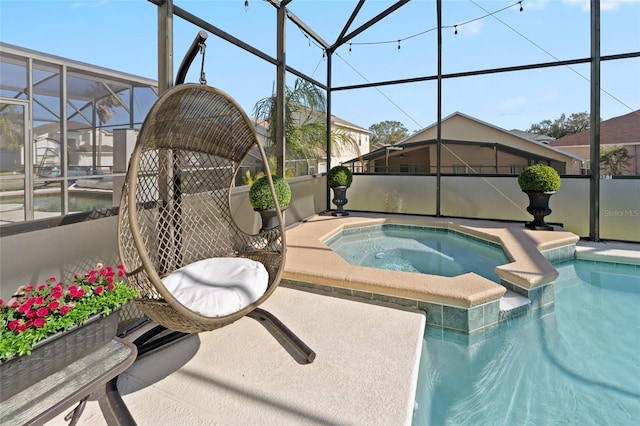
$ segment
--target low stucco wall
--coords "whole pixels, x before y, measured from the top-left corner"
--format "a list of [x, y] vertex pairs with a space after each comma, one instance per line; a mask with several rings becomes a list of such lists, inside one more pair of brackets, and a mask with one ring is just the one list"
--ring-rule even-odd
[[[527, 196], [519, 188], [516, 177], [442, 176], [441, 181], [441, 199], [440, 212], [441, 216], [512, 221], [530, 221], [533, 217], [525, 211], [528, 204]], [[344, 207], [348, 210], [428, 215], [436, 215], [436, 195], [437, 181], [436, 176], [366, 175], [356, 175], [347, 194], [348, 204]], [[640, 241], [640, 179], [601, 179], [600, 184], [600, 238], [625, 241]], [[582, 237], [588, 237], [590, 228], [589, 205], [589, 178], [576, 176], [563, 178], [561, 188], [550, 200], [551, 214], [544, 219], [550, 223], [561, 223], [565, 229]]]
[[[33, 222], [36, 230], [0, 237], [0, 298], [7, 300], [19, 285], [43, 283], [50, 276], [65, 280], [70, 279], [75, 273], [88, 271], [98, 262], [115, 265], [119, 262], [117, 243], [117, 216], [112, 216], [42, 229], [38, 229], [37, 221]], [[285, 213], [285, 220], [287, 225], [301, 221], [324, 209], [326, 178], [307, 176], [290, 180], [292, 191], [292, 203]], [[232, 211], [239, 226], [247, 233], [257, 233], [261, 225], [259, 214], [253, 211], [248, 199], [248, 186], [233, 189], [231, 197]]]

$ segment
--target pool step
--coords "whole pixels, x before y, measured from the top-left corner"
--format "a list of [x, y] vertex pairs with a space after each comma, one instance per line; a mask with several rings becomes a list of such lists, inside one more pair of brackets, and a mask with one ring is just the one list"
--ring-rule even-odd
[[504, 320], [510, 318], [526, 313], [531, 303], [531, 300], [510, 290], [507, 290], [504, 296], [500, 300], [500, 320]]

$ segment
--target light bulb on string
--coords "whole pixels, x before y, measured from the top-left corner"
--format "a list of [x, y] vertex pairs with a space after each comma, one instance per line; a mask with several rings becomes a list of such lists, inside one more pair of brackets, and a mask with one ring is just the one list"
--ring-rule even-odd
[[400, 44], [401, 40], [396, 41], [398, 42], [397, 48], [398, 52], [401, 48]]
[[458, 34], [457, 25], [454, 25], [454, 35], [457, 35]]
[[352, 51], [352, 43], [349, 43], [349, 53], [353, 52]]
[[519, 1], [520, 8], [519, 9], [520, 12], [524, 12], [522, 11], [524, 10], [522, 5], [522, 1]]
[[244, 1], [244, 6], [245, 12], [247, 12], [249, 8], [249, 1], [247, 0]]

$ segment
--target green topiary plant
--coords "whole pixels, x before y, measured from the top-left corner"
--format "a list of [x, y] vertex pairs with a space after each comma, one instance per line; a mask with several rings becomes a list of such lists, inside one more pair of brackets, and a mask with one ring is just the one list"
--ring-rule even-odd
[[337, 187], [344, 186], [348, 187], [351, 185], [353, 177], [351, 171], [347, 167], [343, 166], [336, 166], [331, 168], [327, 174], [327, 180], [329, 187]]
[[[262, 176], [251, 185], [249, 192], [250, 203], [255, 210], [266, 210], [275, 208], [275, 206], [269, 186], [267, 176]], [[277, 199], [281, 208], [288, 206], [291, 200], [291, 190], [287, 181], [283, 178], [277, 175], [272, 176]]]
[[519, 174], [518, 179], [518, 183], [522, 191], [553, 192], [557, 191], [560, 188], [561, 182], [560, 176], [555, 169], [549, 166], [541, 164], [536, 164], [528, 167]]

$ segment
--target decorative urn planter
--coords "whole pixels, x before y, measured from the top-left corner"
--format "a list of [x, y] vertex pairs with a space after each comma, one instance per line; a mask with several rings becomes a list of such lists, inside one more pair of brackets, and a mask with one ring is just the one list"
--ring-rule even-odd
[[[277, 227], [279, 223], [278, 217], [267, 176], [263, 176], [252, 183], [250, 188], [249, 195], [250, 202], [255, 211], [259, 213], [261, 218], [262, 224], [260, 232], [265, 232]], [[287, 181], [283, 178], [277, 175], [273, 175], [272, 179], [278, 203], [282, 213], [287, 208], [291, 200], [291, 190]]]
[[344, 205], [348, 203], [348, 200], [346, 196], [348, 186], [337, 186], [332, 188], [334, 195], [332, 201], [337, 207], [337, 211], [332, 213], [333, 216], [347, 216], [350, 214], [344, 210]]
[[534, 220], [525, 224], [526, 227], [533, 230], [543, 230], [552, 231], [553, 227], [544, 221], [544, 217], [549, 215], [552, 211], [549, 207], [549, 198], [560, 188], [561, 180], [556, 170], [549, 166], [541, 164], [536, 164], [526, 168], [518, 177], [518, 182], [521, 189], [528, 195], [529, 201], [529, 205], [526, 209], [534, 218]]
[[331, 214], [334, 216], [349, 216], [348, 212], [344, 210], [344, 205], [348, 203], [346, 195], [347, 190], [353, 181], [352, 173], [346, 166], [336, 166], [331, 168], [327, 174], [327, 180], [328, 186], [332, 188], [333, 192], [333, 197], [332, 202], [339, 208]]
[[544, 222], [543, 218], [553, 212], [549, 207], [549, 200], [551, 195], [555, 194], [555, 191], [544, 192], [534, 191], [523, 191], [529, 196], [529, 206], [525, 209], [534, 216], [534, 220], [525, 224], [526, 227], [533, 230], [553, 230], [552, 226]]

